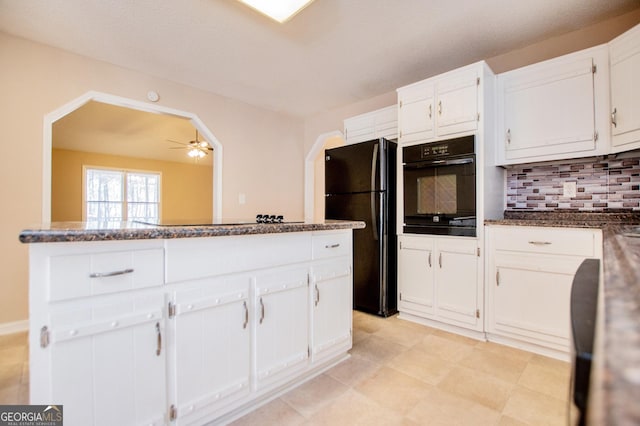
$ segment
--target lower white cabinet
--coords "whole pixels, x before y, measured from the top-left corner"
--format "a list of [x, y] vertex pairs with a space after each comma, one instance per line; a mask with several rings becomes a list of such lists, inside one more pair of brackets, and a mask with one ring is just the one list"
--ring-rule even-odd
[[403, 235], [399, 237], [398, 268], [399, 302], [399, 312], [405, 313], [476, 331], [483, 331], [483, 324], [479, 317], [483, 301], [482, 286], [478, 278], [478, 244], [476, 239]]
[[501, 226], [489, 226], [486, 231], [489, 250], [486, 285], [488, 306], [487, 334], [489, 339], [498, 341], [556, 357], [566, 357], [569, 351], [570, 339], [570, 295], [573, 278], [578, 267], [585, 258], [602, 258], [602, 238], [600, 230], [590, 229]]
[[[66, 425], [198, 425], [210, 422], [228, 422], [251, 410], [256, 402], [263, 401], [348, 357], [351, 346], [352, 238], [349, 230], [245, 236], [145, 241], [45, 244], [30, 247], [30, 395], [32, 404], [63, 404]], [[76, 294], [64, 278], [70, 276], [102, 291]], [[222, 256], [207, 261], [203, 248]], [[252, 257], [257, 256], [256, 269], [247, 264]], [[224, 252], [225, 240], [236, 253]], [[145, 286], [127, 285], [143, 281]], [[56, 289], [67, 286], [63, 293]]]
[[312, 268], [311, 278], [313, 286], [311, 290], [312, 312], [312, 331], [311, 354], [314, 362], [333, 356], [337, 352], [343, 352], [351, 348], [352, 340], [352, 287], [351, 260], [350, 256], [343, 256], [333, 260], [326, 260], [322, 262], [315, 262]]
[[256, 296], [255, 315], [256, 319], [255, 344], [256, 386], [259, 391], [265, 386], [273, 383], [284, 376], [289, 375], [302, 365], [306, 365], [309, 355], [309, 338], [308, 325], [309, 321], [308, 294], [309, 275], [306, 265], [300, 267], [257, 274], [255, 292]]
[[251, 373], [251, 328], [249, 319], [251, 278], [247, 276], [204, 279], [178, 285], [170, 295], [168, 320], [170, 361], [168, 365], [173, 386], [171, 398], [173, 415], [179, 415], [180, 423], [189, 423], [190, 418], [195, 420], [207, 412], [218, 409], [249, 394]]
[[[157, 295], [147, 295], [128, 299], [116, 298], [95, 302], [57, 306], [50, 315], [48, 330], [48, 348], [50, 367], [50, 393], [39, 387], [42, 383], [37, 381], [31, 388], [35, 395], [30, 396], [32, 402], [41, 400], [45, 394], [48, 403], [63, 404], [65, 424], [80, 425], [146, 424], [163, 425], [166, 402], [165, 348], [162, 343], [164, 336], [164, 319], [161, 311], [162, 299]], [[41, 367], [32, 363], [31, 367], [39, 377], [42, 373]]]

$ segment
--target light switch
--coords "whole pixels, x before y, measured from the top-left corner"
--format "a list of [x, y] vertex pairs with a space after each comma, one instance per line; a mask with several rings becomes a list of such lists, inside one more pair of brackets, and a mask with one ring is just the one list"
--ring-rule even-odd
[[576, 197], [577, 193], [577, 183], [575, 182], [564, 182], [563, 185], [563, 196], [571, 198]]
[[246, 203], [246, 194], [244, 193], [239, 193], [238, 196], [238, 201], [240, 205], [242, 205]]

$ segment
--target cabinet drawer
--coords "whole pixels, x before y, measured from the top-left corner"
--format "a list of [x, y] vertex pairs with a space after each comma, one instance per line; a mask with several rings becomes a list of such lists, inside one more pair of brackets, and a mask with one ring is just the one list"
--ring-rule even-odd
[[495, 250], [503, 250], [547, 254], [560, 254], [590, 257], [597, 255], [596, 244], [596, 234], [601, 231], [598, 230], [567, 228], [521, 227], [517, 226], [508, 226], [504, 227], [492, 227], [490, 231], [493, 235], [492, 242]]
[[350, 254], [350, 252], [352, 241], [352, 231], [346, 231], [348, 232], [332, 233], [321, 234], [323, 233], [314, 234], [312, 240], [312, 251], [314, 260], [339, 256], [346, 256]]
[[57, 255], [49, 257], [50, 276], [48, 293], [50, 301], [54, 301], [112, 293], [163, 285], [164, 279], [164, 251], [160, 248], [140, 250], [116, 251], [82, 254]]
[[167, 283], [171, 283], [226, 274], [267, 268], [308, 261], [311, 259], [311, 233], [280, 233], [272, 234], [203, 238], [189, 238], [168, 240], [166, 244]]

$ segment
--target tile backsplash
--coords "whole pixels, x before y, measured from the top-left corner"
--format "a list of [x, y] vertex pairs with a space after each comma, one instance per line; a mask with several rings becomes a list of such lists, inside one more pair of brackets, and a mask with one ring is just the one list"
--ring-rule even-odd
[[[507, 210], [561, 210], [600, 211], [618, 209], [640, 211], [640, 157], [633, 158], [599, 159], [594, 158], [512, 166], [507, 168]], [[577, 192], [575, 197], [564, 197], [562, 185], [566, 182], [576, 182]]]

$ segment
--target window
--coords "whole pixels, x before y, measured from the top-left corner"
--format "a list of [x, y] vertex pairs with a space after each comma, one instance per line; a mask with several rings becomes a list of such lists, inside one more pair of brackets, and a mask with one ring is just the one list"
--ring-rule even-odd
[[88, 222], [102, 224], [109, 222], [130, 220], [155, 221], [160, 220], [160, 190], [161, 174], [157, 172], [144, 172], [140, 171], [111, 169], [85, 166], [83, 170], [84, 180], [84, 220]]

